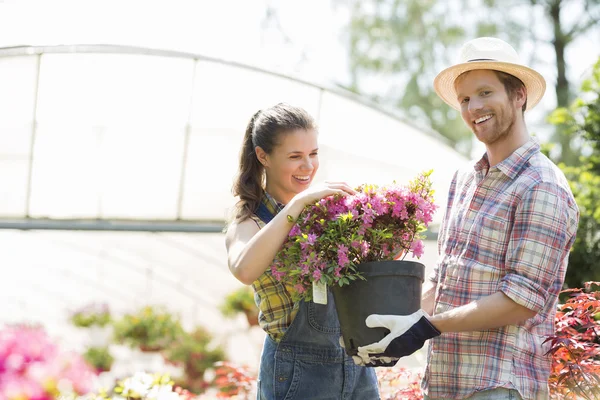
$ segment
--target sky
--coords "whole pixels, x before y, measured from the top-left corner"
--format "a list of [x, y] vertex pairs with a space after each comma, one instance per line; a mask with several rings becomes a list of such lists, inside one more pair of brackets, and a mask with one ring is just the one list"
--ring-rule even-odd
[[[301, 2], [266, 0], [197, 0], [141, 1], [136, 0], [70, 1], [54, 1], [0, 0], [0, 46], [24, 45], [85, 44], [118, 44], [186, 51], [260, 67], [330, 87], [336, 83], [349, 84], [348, 61], [343, 33], [349, 14], [344, 6], [333, 7], [334, 0], [305, 0]], [[598, 34], [585, 36], [568, 49], [569, 76], [576, 84], [599, 56]], [[549, 82], [549, 90], [539, 106], [540, 111], [533, 110], [530, 117], [530, 129], [544, 131], [544, 112], [554, 108], [555, 98], [551, 83], [555, 78], [552, 66], [554, 56], [546, 49], [546, 54], [537, 55], [543, 60], [542, 73]], [[277, 18], [266, 18], [268, 7], [277, 8]], [[528, 59], [530, 54], [522, 54], [522, 59]]]

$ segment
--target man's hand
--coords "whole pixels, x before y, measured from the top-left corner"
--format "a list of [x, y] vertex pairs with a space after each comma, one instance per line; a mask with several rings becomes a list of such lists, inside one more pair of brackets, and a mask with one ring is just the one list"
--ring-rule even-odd
[[364, 346], [358, 348], [358, 357], [361, 361], [354, 360], [357, 365], [368, 365], [379, 366], [385, 363], [386, 359], [395, 360], [393, 364], [400, 358], [411, 354], [423, 347], [424, 343], [428, 340], [441, 334], [431, 323], [428, 319], [429, 315], [422, 310], [420, 310], [408, 316], [388, 315], [379, 315], [375, 314], [369, 315], [366, 321], [366, 325], [371, 328], [380, 327], [387, 328], [391, 332], [379, 342]]

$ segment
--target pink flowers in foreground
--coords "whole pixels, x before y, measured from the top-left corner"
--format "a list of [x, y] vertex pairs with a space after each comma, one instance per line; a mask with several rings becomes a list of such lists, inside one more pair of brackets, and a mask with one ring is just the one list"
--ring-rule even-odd
[[354, 280], [362, 278], [356, 269], [357, 265], [365, 262], [397, 259], [411, 253], [418, 258], [423, 254], [422, 232], [427, 228], [437, 207], [434, 203], [429, 171], [420, 175], [406, 186], [394, 184], [382, 186], [366, 185], [357, 188], [357, 194], [350, 196], [329, 196], [306, 208], [293, 226], [283, 247], [276, 257], [270, 271], [276, 279], [288, 281], [295, 289], [294, 297], [309, 300], [312, 295], [312, 290], [307, 290], [315, 281], [330, 285], [346, 285]]
[[26, 326], [11, 326], [0, 330], [0, 400], [14, 399], [33, 400], [48, 400], [56, 398], [62, 394], [81, 395], [90, 392], [94, 373], [79, 355], [60, 352], [58, 347], [52, 343], [42, 328]]

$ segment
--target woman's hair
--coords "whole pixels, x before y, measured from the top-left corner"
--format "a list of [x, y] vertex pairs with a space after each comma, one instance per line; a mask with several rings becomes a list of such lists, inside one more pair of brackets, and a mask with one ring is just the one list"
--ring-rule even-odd
[[234, 196], [239, 196], [239, 200], [235, 207], [233, 216], [236, 221], [241, 221], [246, 219], [256, 212], [263, 196], [265, 178], [264, 173], [264, 167], [258, 159], [255, 151], [255, 147], [261, 147], [267, 154], [271, 154], [273, 150], [280, 142], [280, 135], [299, 129], [308, 130], [317, 128], [313, 119], [304, 109], [280, 103], [270, 108], [260, 110], [253, 115], [247, 126], [240, 154], [239, 169], [232, 190]]

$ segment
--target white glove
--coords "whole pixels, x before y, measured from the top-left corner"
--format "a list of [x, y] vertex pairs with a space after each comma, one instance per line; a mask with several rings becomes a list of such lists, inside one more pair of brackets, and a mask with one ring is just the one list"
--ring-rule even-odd
[[362, 361], [357, 365], [373, 365], [381, 361], [385, 358], [396, 360], [404, 356], [410, 355], [423, 346], [425, 341], [441, 334], [429, 321], [429, 315], [421, 309], [407, 316], [389, 315], [381, 315], [373, 314], [368, 316], [366, 320], [366, 325], [371, 328], [380, 327], [386, 328], [391, 331], [388, 335], [378, 342], [369, 345], [358, 347], [358, 355]]

